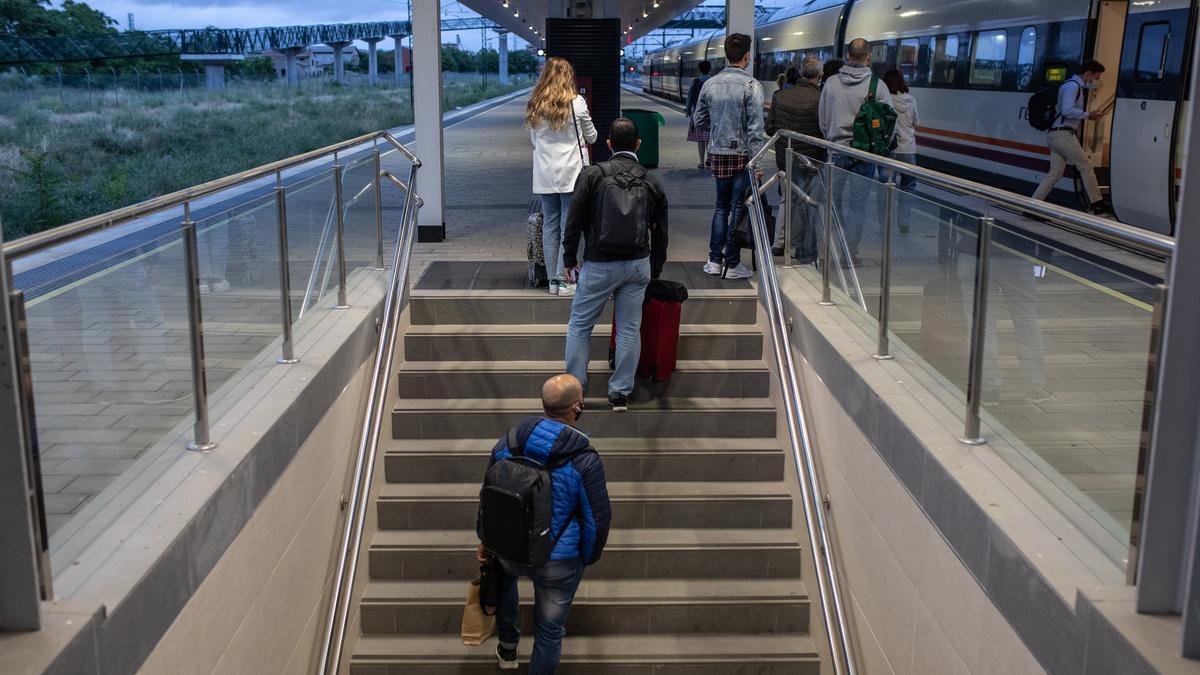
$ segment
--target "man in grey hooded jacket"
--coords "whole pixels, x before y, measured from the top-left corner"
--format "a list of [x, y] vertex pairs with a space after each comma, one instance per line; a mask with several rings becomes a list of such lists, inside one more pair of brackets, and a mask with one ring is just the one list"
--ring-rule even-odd
[[[819, 107], [819, 121], [823, 136], [829, 141], [849, 146], [853, 137], [853, 127], [860, 108], [867, 99], [873, 74], [871, 68], [871, 45], [865, 39], [859, 38], [851, 41], [846, 52], [846, 63], [835, 76], [826, 80], [822, 89]], [[873, 180], [876, 175], [875, 165], [834, 153], [832, 159], [836, 167], [858, 175], [863, 178], [835, 181], [834, 190], [841, 194], [842, 207], [840, 211], [843, 222], [845, 240], [850, 253], [850, 260], [846, 262], [855, 266], [860, 264], [858, 249], [866, 213], [869, 192], [867, 180]], [[887, 87], [880, 80], [876, 87], [876, 100], [892, 106], [892, 98]]]

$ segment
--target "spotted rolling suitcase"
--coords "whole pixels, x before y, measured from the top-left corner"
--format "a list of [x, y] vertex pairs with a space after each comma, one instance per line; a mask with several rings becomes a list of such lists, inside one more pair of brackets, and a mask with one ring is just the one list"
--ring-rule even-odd
[[527, 257], [528, 261], [527, 278], [528, 287], [544, 287], [548, 285], [548, 277], [544, 257], [542, 238], [542, 232], [543, 216], [540, 199], [535, 198], [530, 203], [527, 221]]

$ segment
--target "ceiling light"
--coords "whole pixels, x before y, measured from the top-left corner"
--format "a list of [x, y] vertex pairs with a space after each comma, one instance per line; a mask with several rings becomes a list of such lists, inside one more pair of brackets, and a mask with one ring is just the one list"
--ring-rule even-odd
[[803, 31], [800, 31], [792, 33], [792, 35], [796, 36], [800, 36], [804, 35], [804, 32]]
[[644, 8], [643, 11], [642, 17], [644, 18], [648, 18], [648, 13]]
[[502, 4], [503, 9], [504, 8], [508, 8], [509, 6], [509, 2], [508, 0], [504, 0]]
[[911, 10], [900, 13], [899, 16], [902, 18], [908, 18], [916, 16], [923, 14], [923, 12], [916, 10]]
[[515, 19], [516, 18], [519, 18], [519, 11], [514, 11], [513, 15]]
[[654, 8], [658, 8], [660, 5], [661, 4], [657, 1], [659, 0], [654, 0], [652, 7]]

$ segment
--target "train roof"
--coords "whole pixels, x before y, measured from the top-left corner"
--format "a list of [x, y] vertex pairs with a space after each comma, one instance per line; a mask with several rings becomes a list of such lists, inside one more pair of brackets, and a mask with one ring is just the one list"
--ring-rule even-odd
[[846, 4], [844, 0], [806, 0], [798, 3], [794, 6], [783, 8], [771, 14], [763, 25], [769, 25], [814, 12], [834, 7], [840, 7]]

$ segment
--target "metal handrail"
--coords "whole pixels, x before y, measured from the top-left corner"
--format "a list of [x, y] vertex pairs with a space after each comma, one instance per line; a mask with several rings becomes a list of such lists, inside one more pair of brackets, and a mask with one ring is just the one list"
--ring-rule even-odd
[[[817, 470], [807, 415], [803, 403], [796, 366], [788, 338], [789, 328], [775, 267], [769, 256], [760, 256], [758, 267], [759, 289], [767, 312], [771, 340], [781, 385], [789, 437], [799, 481], [809, 543], [814, 555], [816, 577], [826, 625], [826, 635], [836, 675], [853, 675], [857, 672], [843, 598], [838, 577], [835, 551], [831, 544], [823, 506], [823, 492]], [[750, 215], [756, 250], [769, 252], [771, 248], [762, 202], [762, 185], [752, 190]], [[752, 186], [762, 180], [751, 172]]]
[[279, 172], [293, 168], [323, 157], [376, 140], [384, 140], [416, 166], [420, 166], [420, 160], [388, 131], [377, 131], [337, 143], [179, 191], [147, 200], [136, 204], [28, 236], [3, 244], [4, 254], [11, 260], [99, 231], [165, 210], [182, 206], [203, 197], [253, 181], [270, 177]]
[[419, 161], [414, 161], [410, 166], [408, 184], [385, 170], [379, 175], [406, 191], [406, 196], [397, 237], [380, 326], [380, 332], [368, 399], [355, 460], [355, 468], [341, 544], [318, 666], [321, 672], [333, 675], [339, 672], [345, 638], [351, 614], [354, 583], [358, 568], [366, 517], [370, 507], [370, 497], [387, 397], [388, 385], [392, 377], [398, 333], [398, 320], [407, 296], [407, 274], [416, 231], [416, 215], [424, 200], [407, 188], [414, 185]]
[[[796, 141], [907, 175], [942, 189], [964, 196], [978, 198], [996, 206], [1037, 216], [1060, 229], [1158, 257], [1172, 256], [1175, 248], [1174, 238], [1020, 195], [1001, 189], [967, 180], [951, 175], [888, 158], [789, 130], [780, 130], [751, 158], [750, 165], [756, 167], [759, 161], [780, 140]], [[798, 154], [806, 163], [808, 158]]]

